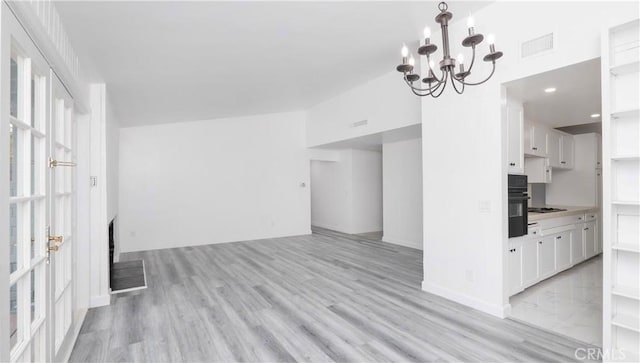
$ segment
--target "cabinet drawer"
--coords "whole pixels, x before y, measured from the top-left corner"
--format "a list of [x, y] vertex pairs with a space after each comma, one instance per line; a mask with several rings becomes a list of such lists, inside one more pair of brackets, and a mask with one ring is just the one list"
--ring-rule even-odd
[[585, 222], [592, 221], [597, 219], [598, 215], [596, 212], [590, 212], [585, 214]]
[[583, 223], [585, 220], [585, 216], [584, 214], [580, 214], [573, 217], [575, 223]]

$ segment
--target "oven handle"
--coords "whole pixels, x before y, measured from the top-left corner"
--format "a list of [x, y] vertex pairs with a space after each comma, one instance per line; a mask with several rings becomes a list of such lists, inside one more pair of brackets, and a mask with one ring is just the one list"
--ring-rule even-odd
[[507, 198], [511, 201], [512, 200], [528, 200], [532, 198], [528, 196], [520, 196], [516, 197], [514, 196], [510, 196]]

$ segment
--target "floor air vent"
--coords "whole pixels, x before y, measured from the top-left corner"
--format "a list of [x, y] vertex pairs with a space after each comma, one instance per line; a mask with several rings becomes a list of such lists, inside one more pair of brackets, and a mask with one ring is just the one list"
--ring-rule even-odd
[[550, 33], [524, 42], [523, 42], [521, 46], [521, 57], [524, 58], [545, 52], [549, 51], [554, 49], [554, 33]]

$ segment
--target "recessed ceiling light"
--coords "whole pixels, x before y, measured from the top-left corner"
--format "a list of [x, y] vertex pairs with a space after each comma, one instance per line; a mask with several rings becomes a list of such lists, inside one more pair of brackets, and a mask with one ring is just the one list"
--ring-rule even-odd
[[556, 88], [552, 87], [551, 87], [544, 89], [544, 92], [548, 93], [552, 93], [556, 91]]
[[598, 113], [593, 113], [595, 114], [591, 114], [591, 118], [596, 118], [600, 117], [600, 114]]

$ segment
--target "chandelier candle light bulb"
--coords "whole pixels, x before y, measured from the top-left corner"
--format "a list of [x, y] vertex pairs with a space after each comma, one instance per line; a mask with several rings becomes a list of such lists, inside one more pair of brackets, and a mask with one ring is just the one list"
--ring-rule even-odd
[[[403, 74], [403, 78], [413, 93], [419, 96], [431, 96], [435, 98], [441, 95], [450, 81], [455, 91], [459, 94], [463, 94], [465, 86], [473, 86], [482, 84], [489, 80], [494, 74], [497, 60], [502, 57], [503, 53], [495, 50], [494, 38], [490, 35], [489, 44], [490, 53], [484, 56], [483, 61], [492, 63], [491, 73], [483, 80], [478, 82], [470, 82], [466, 79], [471, 73], [476, 57], [476, 46], [484, 41], [484, 35], [474, 32], [475, 21], [470, 15], [467, 21], [469, 35], [462, 40], [462, 45], [471, 49], [473, 55], [466, 71], [464, 65], [464, 58], [461, 53], [455, 60], [450, 56], [449, 23], [453, 17], [452, 13], [448, 11], [448, 5], [444, 2], [440, 2], [438, 6], [440, 13], [435, 17], [435, 21], [440, 25], [442, 36], [442, 59], [439, 63], [440, 75], [436, 76], [434, 72], [434, 63], [431, 59], [431, 55], [437, 51], [438, 46], [430, 42], [431, 31], [428, 26], [424, 28], [423, 32], [425, 43], [418, 48], [418, 56], [426, 56], [428, 67], [426, 71], [426, 77], [421, 80], [428, 87], [422, 88], [413, 83], [420, 78], [414, 70], [416, 60], [412, 56], [408, 60], [409, 51], [405, 44], [402, 49], [402, 63], [395, 68]], [[456, 73], [456, 63], [459, 63], [459, 72]]]
[[469, 35], [474, 35], [475, 31], [474, 32], [474, 27], [475, 23], [474, 22], [474, 18], [471, 16], [469, 16], [467, 20], [467, 24]]
[[425, 45], [427, 45], [430, 43], [431, 31], [429, 27], [425, 27], [423, 31], [423, 33], [425, 41]]

